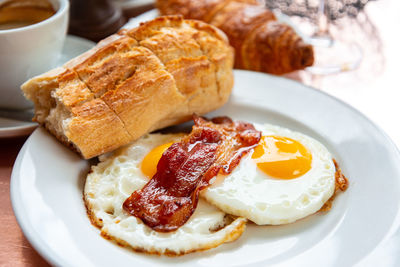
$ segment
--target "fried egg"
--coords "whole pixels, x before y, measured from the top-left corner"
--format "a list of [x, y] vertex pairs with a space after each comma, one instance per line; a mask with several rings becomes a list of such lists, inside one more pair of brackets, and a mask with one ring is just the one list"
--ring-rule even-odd
[[225, 242], [236, 240], [244, 231], [246, 219], [231, 216], [217, 208], [200, 199], [196, 210], [189, 220], [176, 231], [165, 233], [157, 232], [148, 227], [139, 219], [128, 214], [122, 207], [123, 202], [136, 190], [142, 188], [155, 173], [157, 164], [163, 152], [174, 142], [178, 142], [182, 136], [181, 134], [149, 134], [127, 147], [120, 149], [113, 153], [99, 157], [100, 163], [93, 167], [87, 178], [84, 190], [84, 199], [91, 221], [101, 229], [101, 235], [114, 240], [120, 244], [131, 247], [135, 250], [151, 253], [171, 255], [178, 255], [200, 250], [204, 250], [215, 247]]
[[92, 167], [92, 171], [87, 178], [84, 191], [84, 198], [91, 221], [101, 229], [101, 234], [123, 245], [131, 247], [136, 250], [159, 254], [178, 255], [211, 248], [237, 239], [245, 229], [246, 218], [260, 225], [270, 224], [274, 225], [291, 223], [318, 211], [333, 194], [335, 189], [335, 168], [332, 157], [329, 152], [321, 143], [306, 135], [278, 126], [266, 124], [254, 126], [263, 134], [257, 146], [243, 157], [237, 167], [228, 175], [220, 174], [211, 180], [212, 184], [201, 192], [201, 197], [195, 212], [187, 222], [176, 231], [164, 233], [154, 231], [137, 218], [128, 214], [122, 207], [122, 203], [135, 191], [143, 187], [156, 173], [157, 164], [163, 153], [175, 142], [179, 142], [184, 134], [149, 134], [132, 144], [113, 153], [100, 157], [100, 164]]
[[255, 125], [256, 129], [262, 132], [262, 138], [256, 148], [245, 156], [230, 175], [218, 175], [212, 185], [202, 191], [202, 195], [206, 200], [227, 213], [244, 217], [259, 225], [271, 224], [276, 225], [290, 223], [314, 213], [318, 211], [333, 194], [335, 189], [335, 168], [331, 154], [321, 143], [306, 135], [277, 126], [265, 124], [267, 125]]

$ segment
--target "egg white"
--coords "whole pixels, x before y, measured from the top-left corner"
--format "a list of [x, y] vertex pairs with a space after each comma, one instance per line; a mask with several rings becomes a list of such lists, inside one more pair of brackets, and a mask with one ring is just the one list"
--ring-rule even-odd
[[263, 135], [273, 135], [287, 137], [291, 138], [301, 143], [312, 155], [312, 162], [311, 169], [306, 173], [298, 178], [286, 180], [270, 177], [259, 169], [256, 164], [251, 158], [253, 151], [246, 155], [232, 173], [226, 176], [222, 175], [218, 175], [213, 185], [202, 191], [202, 196], [208, 201], [227, 213], [244, 217], [259, 225], [271, 224], [276, 225], [290, 223], [314, 213], [318, 211], [333, 194], [335, 186], [335, 167], [330, 153], [321, 143], [310, 137], [300, 133], [292, 131], [288, 129], [273, 125], [266, 124], [264, 125], [255, 125], [256, 129], [262, 131]]
[[147, 183], [148, 179], [141, 172], [140, 165], [143, 158], [154, 148], [162, 144], [179, 141], [181, 134], [149, 134], [132, 144], [113, 153], [100, 157], [100, 164], [92, 167], [92, 171], [87, 178], [84, 190], [84, 199], [92, 222], [101, 228], [101, 234], [122, 244], [129, 246], [137, 250], [160, 254], [181, 254], [215, 247], [225, 242], [232, 241], [238, 238], [244, 230], [246, 219], [240, 218], [235, 219], [203, 200], [199, 201], [196, 211], [186, 223], [176, 231], [165, 233], [156, 232], [147, 226], [139, 219], [128, 214], [122, 207], [123, 202], [129, 197], [132, 192], [141, 188]]

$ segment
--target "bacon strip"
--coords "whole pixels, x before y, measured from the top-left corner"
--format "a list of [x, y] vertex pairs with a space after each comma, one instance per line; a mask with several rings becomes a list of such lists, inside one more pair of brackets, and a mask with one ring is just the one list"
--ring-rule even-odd
[[190, 134], [180, 142], [174, 144], [164, 152], [157, 166], [157, 172], [153, 177], [143, 188], [132, 193], [130, 197], [123, 202], [123, 208], [132, 215], [138, 217], [147, 225], [156, 231], [167, 232], [176, 230], [190, 218], [197, 206], [200, 191], [208, 186], [210, 179], [216, 176], [220, 171], [225, 174], [230, 174], [238, 164], [243, 156], [258, 143], [262, 134], [251, 124], [240, 122], [233, 122], [229, 117], [218, 117], [210, 121], [195, 115], [193, 117], [195, 124]]

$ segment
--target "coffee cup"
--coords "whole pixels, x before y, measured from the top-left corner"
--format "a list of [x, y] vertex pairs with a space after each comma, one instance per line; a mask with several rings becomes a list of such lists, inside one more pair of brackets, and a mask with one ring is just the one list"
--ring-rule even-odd
[[[68, 26], [69, 0], [44, 0], [50, 4], [55, 11], [49, 17], [39, 22], [34, 22], [33, 24], [28, 21], [0, 21], [0, 108], [5, 109], [26, 109], [32, 107], [32, 103], [24, 98], [20, 87], [23, 83], [30, 78], [47, 71], [56, 66], [61, 54]], [[21, 15], [32, 16], [32, 11], [25, 11]], [[11, 0], [5, 1], [0, 0], [0, 4], [15, 2]], [[16, 13], [16, 11], [10, 11], [10, 20]], [[32, 0], [31, 4], [36, 2]]]

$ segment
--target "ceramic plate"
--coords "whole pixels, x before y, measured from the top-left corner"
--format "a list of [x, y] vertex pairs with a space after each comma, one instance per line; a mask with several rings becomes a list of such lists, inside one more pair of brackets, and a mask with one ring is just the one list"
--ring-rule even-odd
[[325, 214], [315, 214], [292, 224], [280, 226], [257, 226], [250, 224], [240, 239], [211, 250], [173, 258], [148, 255], [131, 251], [102, 238], [97, 228], [92, 226], [87, 216], [82, 197], [83, 187], [89, 164], [57, 141], [42, 128], [38, 128], [29, 138], [18, 155], [12, 174], [11, 187], [12, 204], [18, 221], [26, 236], [39, 253], [51, 263], [60, 266], [224, 266], [355, 266], [400, 266], [400, 217], [399, 213], [400, 199], [400, 153], [388, 137], [370, 121], [356, 110], [340, 101], [318, 90], [312, 89], [294, 81], [255, 72], [235, 71], [235, 86], [230, 101], [222, 108], [208, 116], [227, 115], [233, 118], [260, 123], [273, 123], [299, 131], [318, 139], [327, 146], [339, 163], [350, 182], [349, 189], [337, 197], [333, 204], [332, 210]]
[[[33, 116], [33, 110], [17, 111], [10, 111], [0, 110], [0, 138], [21, 136], [30, 134], [37, 126], [37, 124], [32, 122], [31, 120]], [[61, 65], [66, 62], [70, 59], [79, 55], [91, 48], [96, 44], [94, 42], [79, 37], [68, 35], [66, 38], [65, 42], [60, 59], [56, 65]]]

